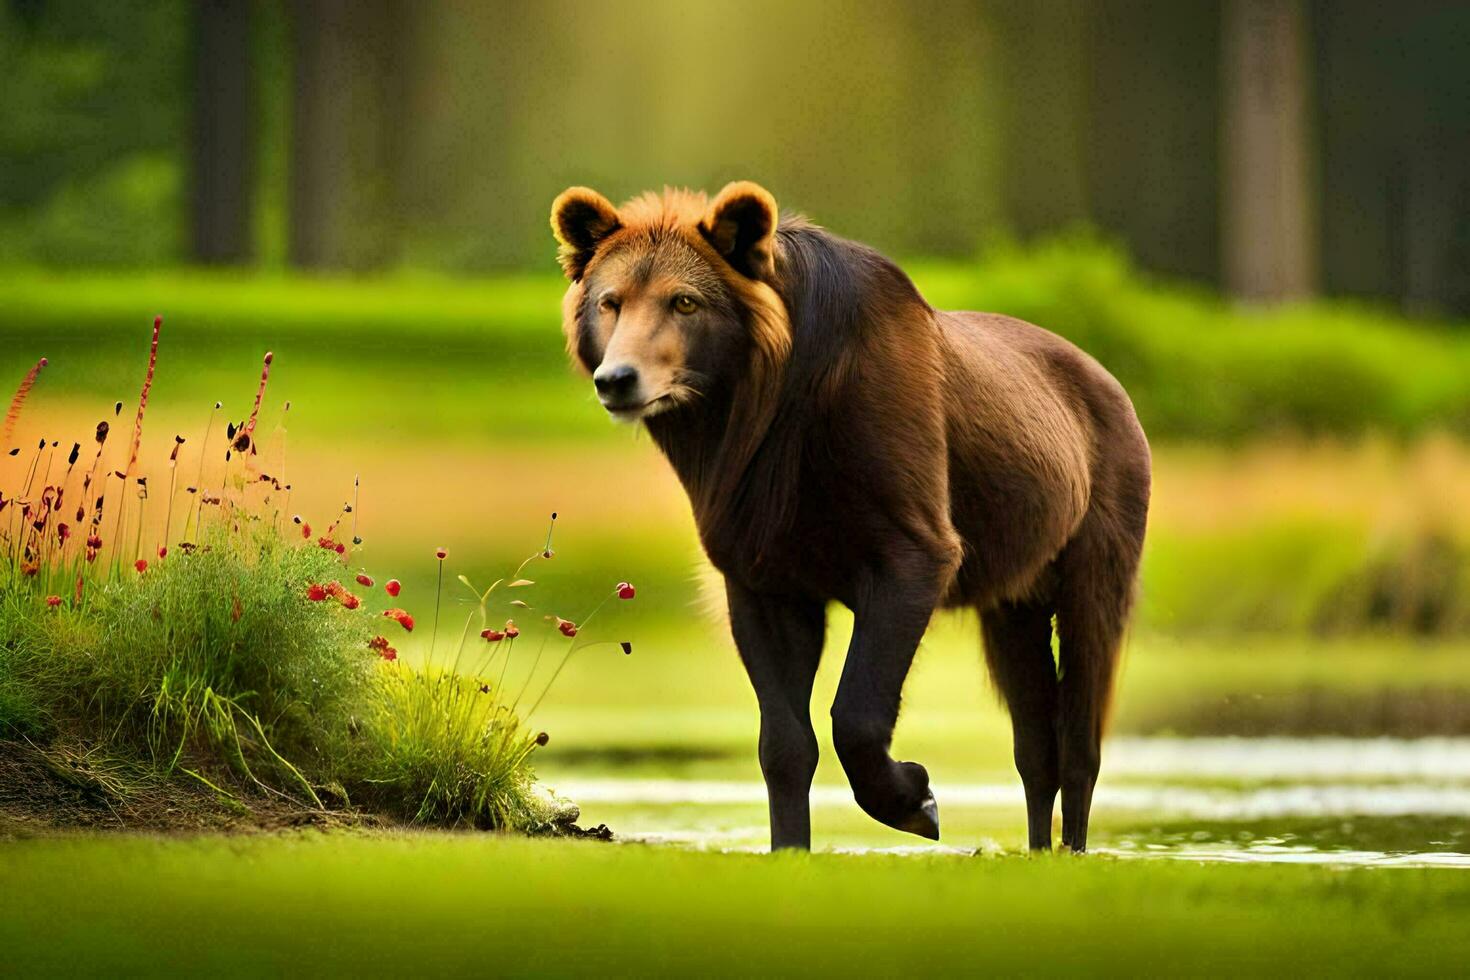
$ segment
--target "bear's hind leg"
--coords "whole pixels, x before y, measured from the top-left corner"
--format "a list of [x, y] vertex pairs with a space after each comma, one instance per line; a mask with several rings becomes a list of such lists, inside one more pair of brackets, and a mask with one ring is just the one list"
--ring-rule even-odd
[[1013, 757], [1024, 786], [1028, 824], [1028, 845], [1031, 850], [1050, 850], [1055, 800], [1060, 787], [1057, 718], [1059, 691], [1056, 665], [1051, 651], [1051, 610], [1048, 605], [1004, 603], [980, 613], [987, 663], [993, 680], [1010, 713], [1013, 731]]
[[1076, 853], [1086, 850], [1091, 800], [1101, 763], [1101, 746], [1134, 587], [1142, 539], [1113, 530], [1093, 512], [1063, 553], [1059, 565], [1061, 576], [1057, 607], [1060, 672], [1058, 729], [1062, 811], [1062, 844]]

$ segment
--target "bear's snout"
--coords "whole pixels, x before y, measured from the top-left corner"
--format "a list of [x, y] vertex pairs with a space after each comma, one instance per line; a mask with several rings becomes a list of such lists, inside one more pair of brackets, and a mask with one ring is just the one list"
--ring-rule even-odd
[[600, 400], [604, 406], [610, 410], [633, 408], [638, 406], [639, 372], [634, 366], [624, 363], [613, 365], [604, 364], [594, 372], [593, 381]]

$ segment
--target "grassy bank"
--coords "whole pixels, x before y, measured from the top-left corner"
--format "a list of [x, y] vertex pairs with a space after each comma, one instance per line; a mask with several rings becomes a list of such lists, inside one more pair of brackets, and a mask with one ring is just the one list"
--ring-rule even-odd
[[19, 842], [0, 850], [0, 939], [10, 968], [22, 974], [204, 972], [216, 975], [272, 975], [287, 972], [544, 975], [765, 975], [958, 973], [1175, 975], [1230, 974], [1444, 975], [1470, 955], [1461, 921], [1470, 910], [1470, 880], [1461, 874], [1414, 871], [1380, 873], [1285, 867], [1236, 867], [1062, 859], [767, 857], [688, 853], [659, 849], [464, 837], [401, 836], [374, 838], [331, 836], [222, 841], [70, 840]]

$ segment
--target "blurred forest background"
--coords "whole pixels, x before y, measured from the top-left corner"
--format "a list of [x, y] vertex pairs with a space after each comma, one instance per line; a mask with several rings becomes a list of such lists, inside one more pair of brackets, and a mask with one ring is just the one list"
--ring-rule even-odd
[[1256, 299], [1359, 295], [1416, 313], [1470, 314], [1470, 5], [1432, 0], [1238, 0], [1180, 3], [1169, 0], [1006, 0], [681, 2], [406, 3], [389, 0], [7, 0], [0, 4], [0, 260], [62, 266], [202, 263], [374, 272], [408, 267], [458, 273], [550, 266], [544, 211], [561, 187], [585, 182], [618, 199], [662, 183], [713, 188], [734, 177], [764, 181], [784, 204], [897, 255], [967, 257], [999, 235], [1025, 239], [1084, 223], [1123, 243], [1143, 268]]
[[[565, 612], [622, 578], [638, 582], [639, 603], [619, 607], [606, 639], [638, 638], [637, 657], [572, 663], [546, 723], [556, 735], [547, 766], [599, 765], [613, 746], [673, 749], [636, 758], [652, 768], [712, 745], [708, 771], [753, 777], [754, 702], [720, 628], [693, 612], [698, 545], [682, 492], [647, 441], [610, 424], [563, 355], [549, 203], [566, 185], [588, 184], [617, 200], [668, 183], [713, 189], [736, 177], [762, 181], [783, 205], [897, 257], [936, 307], [1003, 310], [1073, 338], [1126, 384], [1155, 449], [1156, 486], [1137, 635], [1123, 686], [1121, 732], [1470, 735], [1470, 5], [1426, 0], [996, 0], [404, 2], [381, 0], [0, 0], [0, 378], [19, 378], [42, 354], [50, 358], [17, 437], [87, 438], [99, 414], [137, 395], [152, 313], [166, 318], [145, 449], [159, 466], [179, 431], [187, 464], [214, 401], [243, 418], [264, 349], [276, 351], [262, 450], [296, 482], [291, 506], [324, 525], [360, 474], [365, 562], [421, 602], [433, 583], [432, 547], [449, 546], [454, 569], [489, 582], [539, 545], [547, 510], [559, 509], [558, 558], [536, 575], [551, 607]], [[973, 624], [937, 628], [915, 679], [913, 738], [948, 746], [957, 771], [982, 742], [1008, 772], [1008, 735], [998, 712], [973, 721], [982, 680]], [[829, 695], [841, 655], [828, 658], [817, 699]]]

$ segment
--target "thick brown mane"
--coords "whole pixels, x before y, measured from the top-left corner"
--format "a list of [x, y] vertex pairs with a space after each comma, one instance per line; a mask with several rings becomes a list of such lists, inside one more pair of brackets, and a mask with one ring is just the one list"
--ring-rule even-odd
[[[781, 296], [769, 284], [738, 273], [712, 247], [701, 227], [709, 211], [709, 200], [703, 192], [667, 187], [660, 193], [648, 192], [625, 203], [617, 210], [622, 226], [606, 239], [594, 263], [625, 248], [655, 249], [674, 236], [701, 257], [718, 275], [739, 309], [750, 344], [750, 360], [729, 400], [728, 411], [718, 428], [676, 432], [656, 420], [650, 420], [656, 436], [666, 432], [664, 443], [690, 492], [701, 526], [722, 524], [733, 502], [742, 498], [743, 479], [774, 420], [783, 390], [783, 375], [792, 350], [793, 327]], [[575, 284], [564, 301], [563, 318], [569, 351], [575, 353], [579, 319], [585, 299], [580, 284]]]

